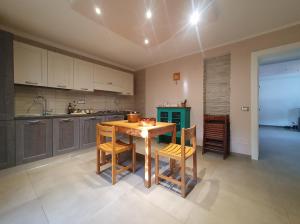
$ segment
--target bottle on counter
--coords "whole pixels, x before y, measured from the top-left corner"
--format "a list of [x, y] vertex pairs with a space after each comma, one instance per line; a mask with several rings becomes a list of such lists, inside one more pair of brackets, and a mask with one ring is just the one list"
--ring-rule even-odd
[[73, 112], [73, 108], [71, 103], [68, 104], [67, 113], [70, 114]]

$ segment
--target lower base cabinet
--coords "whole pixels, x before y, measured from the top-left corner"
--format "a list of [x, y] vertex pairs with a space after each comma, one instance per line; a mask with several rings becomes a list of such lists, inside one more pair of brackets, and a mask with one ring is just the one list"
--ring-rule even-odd
[[105, 121], [113, 121], [124, 120], [124, 115], [107, 115], [109, 116], [105, 116]]
[[79, 149], [79, 118], [55, 118], [57, 119], [53, 119], [53, 155], [58, 155], [60, 154], [70, 152]]
[[52, 156], [52, 140], [53, 142], [52, 133], [52, 119], [38, 119], [36, 120], [20, 120], [16, 121], [16, 164], [20, 164], [34, 161]]
[[[76, 117], [39, 119], [19, 120], [8, 122], [0, 122], [0, 169], [6, 167], [34, 161], [61, 154], [84, 148], [94, 147], [96, 144], [96, 124], [106, 121], [123, 120], [125, 116], [121, 115], [110, 115], [106, 116]], [[123, 137], [120, 133], [117, 138]]]
[[105, 121], [105, 117], [103, 116], [97, 116], [95, 117], [86, 117], [80, 118], [80, 148], [87, 148], [92, 147], [96, 145], [96, 124]]
[[0, 169], [2, 169], [10, 167], [15, 165], [15, 122], [13, 121], [0, 121]]

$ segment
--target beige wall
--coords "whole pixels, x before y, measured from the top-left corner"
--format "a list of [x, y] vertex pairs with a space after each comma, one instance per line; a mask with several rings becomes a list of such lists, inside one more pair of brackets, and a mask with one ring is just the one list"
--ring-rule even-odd
[[[240, 109], [242, 105], [250, 106], [250, 75], [251, 53], [255, 51], [274, 47], [300, 41], [300, 25], [299, 25], [253, 38], [210, 50], [204, 52], [150, 67], [145, 69], [146, 77], [146, 85], [145, 89], [146, 93], [146, 116], [156, 116], [156, 106], [164, 102], [175, 103], [180, 100], [187, 98], [189, 104], [192, 108], [191, 123], [197, 125], [197, 134], [198, 144], [202, 146], [202, 130], [203, 108], [203, 72], [202, 59], [231, 53], [231, 84], [230, 106], [231, 128], [231, 145], [232, 151], [245, 154], [251, 154], [250, 143], [250, 112], [244, 112]], [[181, 72], [182, 76], [182, 80], [176, 86], [172, 79], [173, 72]], [[184, 85], [188, 85], [185, 90]]]
[[[203, 111], [203, 83], [202, 58], [200, 54], [197, 54], [155, 66], [146, 69], [146, 115], [152, 117], [156, 117], [156, 107], [164, 103], [174, 104], [187, 99], [188, 105], [192, 107], [191, 112], [191, 123], [197, 125], [198, 128], [197, 137], [199, 143], [201, 141], [202, 129]], [[173, 72], [181, 72], [181, 79], [176, 86], [173, 80]]]
[[145, 116], [145, 70], [143, 70], [136, 72], [134, 75], [134, 85], [135, 103], [135, 110], [139, 112], [142, 115], [140, 116]]

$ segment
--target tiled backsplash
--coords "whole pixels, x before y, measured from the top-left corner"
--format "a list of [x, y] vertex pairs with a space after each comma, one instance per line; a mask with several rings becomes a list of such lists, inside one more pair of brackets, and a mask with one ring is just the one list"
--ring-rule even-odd
[[[100, 91], [90, 92], [86, 92], [70, 90], [62, 90], [47, 88], [37, 87], [23, 86], [15, 85], [15, 114], [18, 115], [29, 113], [41, 113], [42, 109], [42, 106], [37, 104], [31, 106], [33, 102], [34, 97], [41, 95], [47, 99], [47, 108], [54, 113], [66, 113], [68, 104], [70, 102], [76, 101], [78, 109], [93, 109], [94, 111], [103, 110], [134, 110], [135, 106], [135, 100], [134, 96], [124, 96], [113, 93]], [[77, 101], [83, 101], [85, 104], [78, 104]], [[27, 110], [31, 107], [30, 111]]]

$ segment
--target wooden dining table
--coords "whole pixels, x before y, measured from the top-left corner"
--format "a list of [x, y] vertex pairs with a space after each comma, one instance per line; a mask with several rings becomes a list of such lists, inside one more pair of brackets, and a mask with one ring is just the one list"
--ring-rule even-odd
[[103, 125], [115, 126], [118, 133], [122, 133], [126, 134], [130, 136], [129, 139], [130, 143], [133, 143], [133, 137], [139, 137], [144, 138], [145, 144], [145, 160], [144, 181], [145, 187], [150, 188], [151, 186], [151, 141], [154, 137], [167, 133], [171, 133], [173, 143], [176, 143], [176, 124], [174, 123], [160, 122], [156, 122], [156, 126], [145, 127], [138, 124], [140, 123], [130, 123], [126, 120], [123, 120], [119, 121], [114, 121], [102, 122], [102, 126]]

